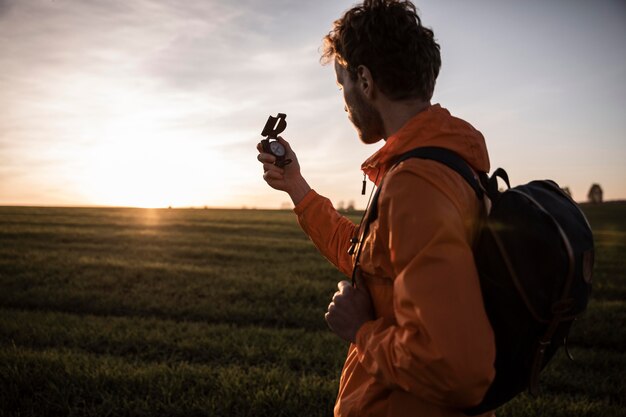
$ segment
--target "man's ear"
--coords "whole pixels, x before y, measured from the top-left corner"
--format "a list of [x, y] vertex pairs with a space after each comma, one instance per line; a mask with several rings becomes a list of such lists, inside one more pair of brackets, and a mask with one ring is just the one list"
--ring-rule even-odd
[[370, 99], [374, 99], [374, 94], [375, 86], [373, 78], [371, 73], [369, 69], [363, 65], [359, 65], [357, 68], [357, 79], [356, 81], [357, 85], [361, 90], [364, 95]]

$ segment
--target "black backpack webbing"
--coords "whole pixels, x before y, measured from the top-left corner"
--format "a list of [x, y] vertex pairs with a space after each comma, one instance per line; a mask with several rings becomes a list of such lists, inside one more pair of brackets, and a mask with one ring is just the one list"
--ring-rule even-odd
[[[499, 195], [497, 178], [501, 178], [506, 184], [508, 188], [511, 188], [508, 176], [505, 170], [501, 168], [496, 169], [491, 176], [484, 172], [479, 172], [475, 174], [464, 159], [454, 152], [448, 149], [439, 147], [420, 147], [402, 154], [395, 159], [391, 169], [400, 163], [411, 158], [416, 158], [433, 160], [445, 165], [460, 175], [471, 187], [474, 191], [478, 199], [482, 201], [485, 192], [491, 201], [496, 201]], [[376, 191], [369, 208], [369, 212], [367, 216], [366, 229], [370, 222], [376, 219], [378, 214], [378, 209], [377, 202], [382, 184], [382, 180], [380, 185]]]
[[[464, 159], [454, 152], [448, 149], [439, 147], [419, 147], [398, 156], [394, 161], [391, 169], [407, 159], [416, 158], [432, 160], [436, 161], [445, 165], [459, 174], [471, 187], [474, 191], [478, 199], [482, 201], [485, 191], [488, 196], [497, 195], [497, 177], [501, 178], [509, 185], [508, 177], [505, 171], [501, 169], [496, 170], [490, 180], [486, 173], [479, 173], [477, 177]], [[369, 206], [366, 210], [365, 220], [365, 224], [359, 228], [359, 236], [352, 276], [352, 285], [356, 286], [356, 273], [359, 262], [360, 255], [364, 240], [369, 230], [369, 226], [378, 216], [378, 200], [384, 177], [376, 191]]]
[[[448, 149], [431, 146], [426, 146], [421, 148], [416, 148], [402, 154], [396, 158], [391, 169], [400, 163], [408, 159], [413, 158], [428, 159], [442, 163], [463, 177], [463, 178], [472, 188], [480, 201], [482, 199], [486, 189], [488, 195], [492, 195], [492, 187], [497, 193], [497, 184], [491, 184], [486, 173], [480, 173], [478, 179], [465, 160], [454, 152]], [[369, 225], [378, 218], [378, 199], [382, 185], [382, 179], [366, 211], [365, 217], [365, 223], [359, 227], [359, 237], [354, 243], [358, 243], [354, 265], [352, 272], [352, 286], [356, 286], [356, 273], [361, 255], [361, 248], [369, 230]], [[509, 184], [509, 179], [504, 171], [499, 170], [494, 173], [493, 179], [499, 173], [502, 178]]]
[[[391, 169], [400, 163], [408, 159], [415, 158], [434, 160], [447, 166], [462, 176], [465, 181], [471, 186], [479, 200], [483, 200], [485, 190], [490, 197], [492, 194], [492, 185], [495, 185], [495, 191], [497, 191], [497, 184], [493, 184], [489, 181], [486, 173], [479, 173], [479, 177], [476, 176], [462, 157], [450, 150], [438, 147], [420, 147], [402, 154], [396, 158]], [[369, 224], [378, 217], [378, 200], [382, 184], [382, 180], [375, 193], [367, 212], [365, 226], [360, 234], [359, 242], [362, 242], [362, 238], [366, 235]], [[509, 182], [508, 177], [504, 171], [500, 169], [494, 173], [493, 177], [499, 176], [505, 180], [508, 186]], [[358, 252], [357, 254], [357, 263], [358, 261]]]

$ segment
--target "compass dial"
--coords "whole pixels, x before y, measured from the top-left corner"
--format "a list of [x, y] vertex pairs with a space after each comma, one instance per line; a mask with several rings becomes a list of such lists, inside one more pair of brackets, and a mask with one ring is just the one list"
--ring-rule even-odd
[[285, 149], [283, 145], [277, 141], [273, 141], [269, 144], [271, 152], [276, 156], [280, 157], [285, 155]]

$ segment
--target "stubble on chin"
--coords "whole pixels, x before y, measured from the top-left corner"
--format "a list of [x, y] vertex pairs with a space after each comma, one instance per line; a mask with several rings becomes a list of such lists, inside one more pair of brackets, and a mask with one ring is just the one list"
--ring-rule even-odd
[[378, 114], [376, 113], [370, 115], [370, 116], [366, 121], [361, 127], [356, 126], [360, 140], [365, 144], [373, 144], [378, 142], [384, 138], [384, 127], [382, 123], [382, 120]]
[[384, 123], [381, 115], [377, 109], [372, 104], [368, 103], [362, 95], [357, 92], [353, 99], [353, 104], [348, 113], [348, 117], [351, 122], [357, 131], [360, 140], [365, 144], [372, 144], [377, 142], [384, 138]]

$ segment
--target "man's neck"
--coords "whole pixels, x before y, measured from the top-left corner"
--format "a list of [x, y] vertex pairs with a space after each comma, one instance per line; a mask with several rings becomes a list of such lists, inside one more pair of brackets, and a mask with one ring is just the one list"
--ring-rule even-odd
[[384, 125], [385, 140], [394, 134], [399, 130], [411, 119], [419, 113], [430, 107], [430, 101], [416, 100], [393, 101], [385, 98], [381, 104], [379, 109]]

